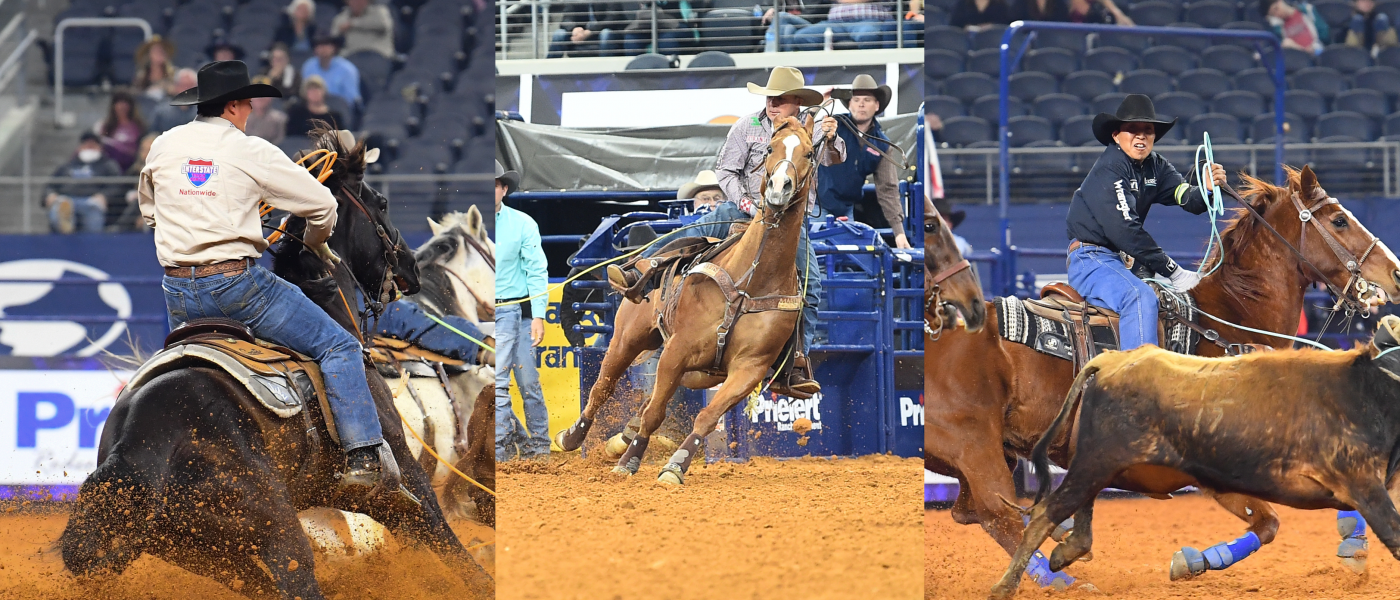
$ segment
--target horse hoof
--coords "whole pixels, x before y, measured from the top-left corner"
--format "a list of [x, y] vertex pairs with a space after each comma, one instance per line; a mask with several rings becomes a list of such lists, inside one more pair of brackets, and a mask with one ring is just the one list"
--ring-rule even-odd
[[1352, 557], [1342, 558], [1343, 564], [1356, 574], [1364, 574], [1367, 568], [1367, 559], [1364, 555], [1357, 557]]
[[614, 466], [610, 473], [629, 477], [635, 473], [622, 466]]
[[663, 470], [658, 477], [658, 482], [669, 485], [681, 486], [683, 483], [682, 479], [676, 473], [669, 470]]
[[1337, 555], [1347, 567], [1355, 573], [1361, 574], [1366, 571], [1369, 544], [1367, 538], [1358, 536], [1345, 538], [1339, 545]]
[[608, 459], [613, 460], [620, 458], [628, 446], [628, 442], [625, 440], [620, 432], [608, 439], [604, 447], [604, 453]]
[[1187, 580], [1205, 572], [1207, 567], [1204, 555], [1199, 551], [1190, 547], [1184, 547], [1173, 555], [1170, 567], [1170, 581], [1176, 581]]

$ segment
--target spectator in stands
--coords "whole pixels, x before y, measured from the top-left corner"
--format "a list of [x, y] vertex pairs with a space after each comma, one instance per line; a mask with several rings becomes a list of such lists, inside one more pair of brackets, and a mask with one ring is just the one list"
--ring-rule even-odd
[[824, 18], [831, 6], [819, 0], [787, 0], [783, 6], [784, 10], [779, 13], [779, 24], [778, 28], [782, 41], [781, 46], [775, 43], [774, 30], [770, 26], [776, 11], [770, 7], [762, 16], [761, 20], [765, 30], [766, 51], [787, 50], [796, 31]]
[[301, 69], [301, 77], [305, 80], [314, 75], [321, 78], [327, 92], [342, 99], [352, 107], [360, 103], [359, 78], [358, 68], [348, 60], [337, 55], [340, 40], [330, 35], [324, 35], [317, 38], [314, 48], [315, 56], [306, 60]]
[[1261, 13], [1265, 14], [1275, 34], [1281, 38], [1283, 47], [1302, 50], [1315, 55], [1322, 52], [1329, 37], [1328, 25], [1325, 20], [1318, 17], [1312, 5], [1304, 0], [1294, 4], [1286, 0], [1260, 0]]
[[[726, 201], [714, 170], [702, 170], [697, 175], [694, 180], [683, 185], [678, 190], [677, 199], [681, 200], [692, 199], [692, 213], [710, 212], [719, 204]], [[720, 237], [727, 237], [728, 224], [724, 224]], [[705, 235], [698, 233], [691, 233], [687, 235]]]
[[156, 34], [135, 50], [136, 71], [133, 86], [139, 93], [156, 101], [166, 98], [165, 89], [174, 77], [176, 70], [170, 60], [175, 51], [173, 44]]
[[[119, 232], [130, 231], [149, 231], [149, 227], [140, 213], [137, 188], [133, 185], [128, 187], [123, 196], [126, 204], [116, 219], [108, 229]], [[148, 133], [140, 140], [135, 160], [126, 171], [126, 175], [132, 177], [138, 177], [143, 169], [152, 144], [159, 134], [153, 133]]]
[[1374, 0], [1354, 0], [1353, 5], [1354, 10], [1345, 37], [1345, 44], [1363, 49], [1374, 53], [1385, 47], [1400, 45], [1395, 29], [1386, 13], [1374, 10], [1376, 6]]
[[1133, 26], [1135, 22], [1119, 9], [1113, 0], [1069, 0], [1068, 21], [1077, 23], [1100, 24], [1115, 24], [1123, 26]]
[[618, 32], [613, 29], [622, 25], [621, 4], [612, 2], [564, 3], [561, 28], [553, 33], [547, 58], [558, 58], [568, 53], [574, 56], [600, 56], [604, 52], [612, 53], [618, 42]]
[[103, 149], [107, 156], [117, 162], [123, 171], [130, 167], [135, 159], [138, 143], [145, 131], [145, 125], [130, 93], [123, 91], [116, 91], [112, 95], [106, 117], [95, 125], [93, 131], [101, 137]]
[[1021, 0], [1012, 7], [1011, 14], [1012, 21], [1025, 20], [1065, 22], [1069, 20], [1069, 9], [1067, 0]]
[[394, 58], [393, 18], [388, 7], [381, 4], [370, 5], [369, 0], [346, 0], [345, 7], [333, 20], [331, 26], [332, 34], [345, 40], [341, 55], [347, 55], [366, 50], [377, 52], [387, 58]]
[[283, 94], [283, 98], [292, 98], [297, 96], [301, 86], [301, 78], [296, 68], [292, 67], [287, 46], [279, 42], [274, 44], [269, 52], [268, 65], [265, 74], [269, 79], [271, 84]]
[[[497, 344], [498, 367], [496, 371], [495, 409], [496, 423], [495, 453], [498, 462], [518, 458], [547, 458], [550, 451], [548, 416], [533, 349], [544, 341], [544, 316], [548, 309], [547, 260], [542, 248], [538, 225], [529, 215], [503, 204], [504, 198], [519, 187], [519, 175], [514, 171], [506, 171], [497, 160], [495, 166], [495, 190], [497, 253], [495, 332]], [[523, 426], [514, 414], [509, 388], [512, 374], [523, 402], [525, 419]]]
[[[798, 29], [793, 38], [793, 50], [818, 50], [823, 48], [825, 31], [832, 30], [833, 44], [851, 42], [861, 48], [872, 48], [881, 46], [887, 32], [893, 32], [894, 13], [886, 6], [876, 0], [839, 0], [831, 6], [826, 21]], [[998, 3], [1004, 0], [991, 0]]]
[[[162, 133], [176, 126], [190, 122], [195, 117], [195, 109], [191, 106], [172, 106], [167, 103], [161, 106], [153, 113], [150, 125], [150, 131], [156, 133]], [[185, 68], [178, 71], [172, 84], [167, 87], [167, 96], [171, 97], [183, 91], [197, 86], [197, 74], [193, 69]]]
[[328, 92], [324, 79], [317, 75], [310, 75], [303, 83], [299, 100], [288, 107], [286, 111], [286, 136], [306, 136], [312, 128], [311, 119], [326, 120], [339, 129], [346, 121], [345, 115], [332, 109], [326, 101]]
[[[286, 137], [288, 120], [288, 115], [274, 106], [274, 99], [266, 97], [252, 98], [252, 109], [245, 127], [245, 134], [262, 138], [273, 144], [278, 144]], [[266, 76], [252, 77], [252, 83], [270, 85], [269, 80]]]
[[847, 149], [847, 160], [818, 170], [818, 201], [820, 213], [854, 219], [854, 208], [864, 197], [863, 187], [867, 179], [873, 177], [877, 200], [893, 232], [897, 248], [911, 248], [904, 227], [904, 219], [898, 184], [903, 158], [885, 141], [886, 135], [875, 117], [884, 111], [892, 95], [889, 85], [879, 85], [867, 73], [856, 76], [849, 89], [833, 89], [830, 96], [841, 100], [850, 114], [837, 116], [837, 134], [842, 138]]
[[[695, 22], [700, 12], [708, 8], [709, 0], [656, 0], [656, 11], [657, 46], [651, 51], [663, 54], [675, 54], [693, 45], [696, 35]], [[634, 19], [625, 26], [622, 38], [623, 54], [632, 55], [645, 53], [650, 45], [652, 25], [652, 6], [650, 2], [628, 3], [637, 7]]]
[[951, 13], [949, 20], [949, 25], [963, 28], [969, 31], [977, 31], [991, 25], [1000, 24], [1004, 25], [1011, 23], [1011, 15], [1010, 8], [1005, 0], [960, 0]]
[[[48, 212], [51, 231], [55, 233], [70, 234], [77, 230], [87, 233], [101, 232], [105, 224], [107, 205], [107, 199], [111, 184], [84, 182], [55, 183], [50, 185], [42, 203]], [[89, 132], [82, 135], [77, 151], [70, 161], [57, 168], [52, 175], [57, 178], [90, 179], [96, 177], [117, 177], [123, 173], [117, 163], [103, 154], [101, 138], [96, 133]]]
[[315, 6], [313, 0], [291, 0], [276, 36], [276, 40], [284, 45], [289, 51], [303, 55], [312, 52], [314, 43], [317, 38], [316, 25], [314, 19]]

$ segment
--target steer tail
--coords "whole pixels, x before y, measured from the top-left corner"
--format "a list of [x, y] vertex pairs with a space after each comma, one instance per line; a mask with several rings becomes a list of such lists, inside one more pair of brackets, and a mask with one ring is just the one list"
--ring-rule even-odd
[[1051, 425], [1034, 447], [1032, 454], [1032, 463], [1034, 467], [1038, 486], [1034, 503], [1039, 504], [1049, 492], [1051, 487], [1051, 475], [1049, 469], [1048, 450], [1080, 399], [1087, 380], [1099, 371], [1099, 367], [1092, 362], [1083, 368], [1074, 380], [1060, 411]]

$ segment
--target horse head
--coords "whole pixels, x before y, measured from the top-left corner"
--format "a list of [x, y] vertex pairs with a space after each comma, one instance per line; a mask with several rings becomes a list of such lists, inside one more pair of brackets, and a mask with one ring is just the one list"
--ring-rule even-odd
[[948, 324], [956, 323], [960, 316], [968, 332], [980, 332], [985, 324], [986, 312], [980, 281], [970, 262], [963, 258], [946, 223], [931, 203], [925, 203], [925, 308], [926, 330], [935, 336]]
[[[1287, 166], [1288, 186], [1280, 187], [1246, 175], [1245, 201], [1277, 230], [1302, 256], [1306, 264], [1297, 265], [1307, 280], [1325, 284], [1353, 307], [1364, 309], [1389, 302], [1400, 302], [1400, 262], [1390, 249], [1357, 220], [1353, 214], [1319, 185], [1317, 175], [1306, 165], [1302, 171]], [[1230, 236], [1234, 229], [1251, 230], [1254, 220], [1242, 215], [1222, 237], [1227, 261], [1232, 251], [1237, 255], [1248, 242], [1248, 237], [1273, 235], [1259, 230], [1248, 236]], [[1291, 251], [1287, 256], [1297, 261]]]
[[813, 162], [814, 151], [812, 142], [813, 116], [809, 114], [805, 122], [793, 117], [784, 118], [775, 124], [765, 165], [767, 176], [760, 189], [768, 208], [781, 211], [799, 201], [805, 202], [815, 173]]
[[444, 215], [440, 222], [427, 220], [434, 236], [416, 250], [415, 259], [422, 277], [424, 300], [447, 314], [456, 314], [476, 323], [494, 320], [494, 285], [495, 269], [494, 246], [486, 230], [483, 217], [476, 206], [471, 206], [466, 213], [456, 212]]

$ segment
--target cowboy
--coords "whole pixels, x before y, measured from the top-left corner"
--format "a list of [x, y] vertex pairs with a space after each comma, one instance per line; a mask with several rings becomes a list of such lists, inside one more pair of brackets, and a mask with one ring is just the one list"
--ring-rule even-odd
[[950, 202], [945, 198], [940, 198], [925, 202], [926, 212], [931, 208], [937, 212], [952, 237], [961, 256], [967, 257], [973, 252], [973, 248], [966, 239], [955, 232], [956, 228], [966, 219], [966, 211], [952, 208]]
[[681, 186], [677, 193], [677, 200], [692, 200], [692, 213], [699, 213], [713, 210], [725, 199], [716, 175], [712, 170], [702, 170], [697, 175], [694, 180]]
[[[725, 143], [718, 153], [715, 171], [726, 202], [692, 224], [725, 222], [737, 220], [748, 221], [755, 211], [755, 203], [762, 197], [759, 191], [766, 173], [764, 162], [768, 154], [774, 123], [786, 117], [796, 117], [802, 106], [817, 106], [824, 99], [819, 92], [805, 87], [803, 75], [797, 68], [777, 67], [771, 71], [767, 84], [761, 87], [753, 83], [748, 84], [749, 93], [766, 97], [765, 109], [740, 119], [731, 127]], [[799, 344], [786, 375], [775, 380], [770, 388], [780, 394], [806, 399], [821, 390], [819, 384], [812, 379], [805, 349], [811, 345], [815, 332], [816, 307], [821, 293], [821, 278], [804, 224], [797, 254], [797, 269], [806, 291], [801, 334], [797, 339]], [[828, 167], [846, 160], [845, 141], [835, 135], [837, 121], [829, 116], [821, 120], [820, 133], [828, 142], [820, 156], [819, 165]], [[625, 268], [610, 264], [607, 270], [609, 282], [616, 291], [633, 289], [648, 273], [637, 273], [634, 264]], [[817, 186], [810, 186], [808, 204], [815, 204]], [[660, 249], [665, 242], [658, 242], [651, 247]]]
[[[1090, 170], [1082, 186], [1074, 193], [1067, 217], [1067, 230], [1069, 238], [1068, 274], [1070, 283], [1089, 303], [1110, 308], [1120, 315], [1120, 349], [1126, 351], [1145, 344], [1157, 344], [1158, 301], [1152, 288], [1132, 273], [1134, 264], [1170, 279], [1172, 286], [1183, 292], [1198, 284], [1200, 275], [1175, 263], [1144, 229], [1145, 217], [1153, 204], [1177, 205], [1197, 216], [1207, 209], [1203, 194], [1210, 191], [1187, 182], [1170, 163], [1153, 151], [1155, 141], [1167, 133], [1177, 121], [1158, 117], [1148, 96], [1133, 93], [1125, 98], [1114, 115], [1099, 113], [1091, 125], [1096, 138], [1108, 147]], [[1220, 164], [1210, 164], [1209, 173], [1215, 185], [1225, 185], [1226, 173]]]
[[877, 84], [870, 75], [856, 75], [850, 89], [832, 89], [831, 96], [842, 101], [850, 113], [836, 117], [840, 126], [837, 132], [848, 149], [856, 148], [844, 162], [819, 171], [817, 196], [822, 213], [853, 219], [854, 206], [862, 200], [864, 182], [873, 175], [879, 205], [892, 230], [897, 248], [911, 248], [904, 227], [904, 216], [898, 190], [900, 159], [890, 155], [890, 144], [884, 141], [885, 133], [875, 117], [883, 113], [891, 97], [891, 87]]
[[[498, 462], [515, 458], [514, 447], [522, 459], [546, 458], [550, 451], [548, 432], [548, 415], [532, 348], [542, 344], [544, 336], [544, 318], [547, 308], [547, 264], [537, 224], [525, 213], [503, 205], [504, 198], [518, 189], [519, 177], [518, 172], [505, 170], [500, 162], [495, 162], [495, 189], [497, 256], [495, 329], [499, 359], [496, 374], [496, 454]], [[524, 406], [525, 423], [523, 428], [512, 409], [509, 387], [513, 372]]]
[[322, 370], [330, 408], [346, 454], [346, 467], [338, 483], [343, 489], [368, 491], [381, 483], [381, 455], [392, 461], [392, 453], [379, 451], [384, 441], [375, 405], [366, 381], [360, 346], [355, 337], [293, 286], [253, 262], [269, 244], [263, 238], [259, 212], [260, 201], [307, 219], [304, 243], [326, 261], [339, 261], [326, 245], [336, 220], [337, 202], [328, 189], [269, 142], [243, 133], [254, 97], [281, 97], [275, 87], [250, 83], [246, 65], [238, 60], [209, 63], [198, 71], [197, 85], [172, 98], [171, 105], [198, 107], [196, 120], [167, 131], [153, 142], [138, 183], [139, 207], [146, 224], [153, 228], [158, 260], [165, 269], [163, 285], [171, 329], [191, 320], [219, 316], [244, 323], [256, 336], [315, 358]]

